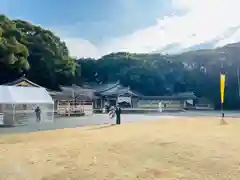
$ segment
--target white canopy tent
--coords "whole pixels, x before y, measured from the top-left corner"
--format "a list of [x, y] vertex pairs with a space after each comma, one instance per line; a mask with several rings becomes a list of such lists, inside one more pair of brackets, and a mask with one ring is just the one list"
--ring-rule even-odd
[[32, 122], [36, 122], [35, 111], [34, 111], [37, 106], [39, 106], [41, 110], [42, 121], [53, 121], [54, 109], [54, 102], [49, 94], [45, 88], [37, 87], [30, 87], [8, 86], [0, 86], [0, 112], [1, 114], [2, 112], [4, 125], [10, 125], [27, 124]]

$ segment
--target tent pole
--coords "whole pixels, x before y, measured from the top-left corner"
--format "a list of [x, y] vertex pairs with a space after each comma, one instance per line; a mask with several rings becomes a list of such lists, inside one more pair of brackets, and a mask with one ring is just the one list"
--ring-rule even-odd
[[53, 103], [52, 108], [52, 122], [56, 123], [55, 122], [54, 114], [55, 110], [55, 107]]
[[15, 117], [16, 113], [15, 104], [12, 105], [13, 113], [12, 111], [13, 117], [13, 122], [15, 126], [16, 124]]

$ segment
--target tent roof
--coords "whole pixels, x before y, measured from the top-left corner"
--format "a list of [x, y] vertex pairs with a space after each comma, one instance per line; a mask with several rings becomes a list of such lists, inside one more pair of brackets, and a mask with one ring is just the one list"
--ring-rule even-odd
[[53, 101], [51, 97], [45, 88], [37, 87], [28, 87], [10, 86], [0, 86], [0, 103], [3, 104], [53, 104]]

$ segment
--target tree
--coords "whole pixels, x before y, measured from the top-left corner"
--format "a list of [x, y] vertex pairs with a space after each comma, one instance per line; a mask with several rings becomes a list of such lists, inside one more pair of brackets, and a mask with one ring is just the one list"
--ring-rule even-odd
[[6, 77], [10, 76], [17, 77], [17, 74], [20, 73], [25, 70], [29, 69], [29, 64], [27, 60], [27, 58], [29, 54], [28, 50], [26, 46], [20, 42], [18, 40], [22, 38], [22, 34], [16, 27], [16, 25], [5, 16], [4, 15], [0, 15], [0, 67], [1, 71], [0, 73], [1, 77], [2, 77], [0, 81], [1, 83], [5, 83]]
[[[57, 89], [60, 84], [72, 84], [75, 79], [76, 65], [75, 59], [71, 58], [65, 43], [61, 41], [59, 37], [56, 36], [50, 31], [34, 25], [25, 21], [19, 20], [9, 20], [5, 15], [0, 15], [0, 68], [1, 70], [0, 75], [1, 79], [8, 81], [14, 80], [26, 73], [27, 78], [42, 86], [52, 89]], [[6, 83], [2, 80], [1, 83]]]
[[16, 27], [21, 30], [25, 38], [19, 41], [28, 47], [30, 55], [29, 55], [28, 59], [31, 68], [27, 74], [28, 79], [34, 79], [38, 84], [48, 86], [46, 87], [55, 88], [59, 84], [71, 84], [74, 79], [75, 69], [75, 61], [73, 58], [69, 57], [69, 53], [65, 43], [61, 41], [59, 37], [55, 36], [51, 31], [45, 30], [38, 26], [34, 26], [27, 22], [19, 20], [15, 20]]

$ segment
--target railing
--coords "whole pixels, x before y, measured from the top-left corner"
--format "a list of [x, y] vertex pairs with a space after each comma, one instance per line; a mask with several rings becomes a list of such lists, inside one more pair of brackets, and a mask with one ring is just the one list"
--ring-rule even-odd
[[78, 106], [72, 105], [70, 106], [61, 106], [55, 111], [55, 115], [62, 116], [79, 116], [93, 114], [93, 109], [92, 105], [82, 105]]
[[214, 109], [211, 105], [207, 104], [197, 104], [196, 106], [196, 110], [214, 110]]
[[0, 113], [0, 125], [4, 125], [4, 120], [3, 122], [4, 118], [4, 114], [2, 113]]

